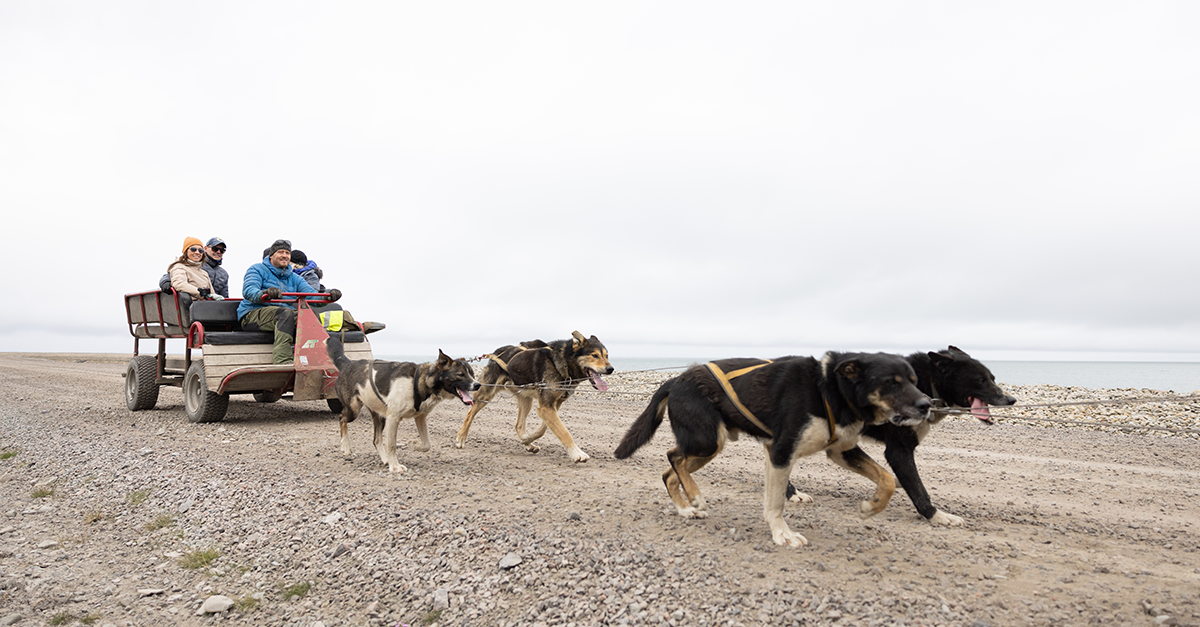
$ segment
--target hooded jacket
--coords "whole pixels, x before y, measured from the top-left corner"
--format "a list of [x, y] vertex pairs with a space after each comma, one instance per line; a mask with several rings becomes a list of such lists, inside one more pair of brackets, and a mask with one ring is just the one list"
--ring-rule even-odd
[[321, 286], [320, 282], [323, 277], [323, 272], [316, 264], [314, 260], [308, 260], [304, 267], [293, 270], [294, 273], [300, 276], [315, 290], [320, 291], [324, 291]]
[[293, 272], [290, 266], [282, 269], [277, 268], [270, 263], [270, 258], [266, 256], [260, 264], [255, 264], [247, 270], [243, 280], [242, 299], [239, 304], [237, 314], [239, 319], [243, 318], [249, 311], [267, 306], [290, 306], [294, 308], [294, 304], [278, 303], [271, 303], [265, 304], [260, 301], [265, 296], [265, 290], [271, 287], [279, 288], [280, 292], [303, 293], [313, 293], [317, 292], [302, 278]]

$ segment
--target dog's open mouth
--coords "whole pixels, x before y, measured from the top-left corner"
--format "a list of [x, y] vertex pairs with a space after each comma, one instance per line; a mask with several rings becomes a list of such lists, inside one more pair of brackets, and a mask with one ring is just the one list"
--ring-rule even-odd
[[592, 385], [595, 389], [602, 392], [607, 391], [608, 387], [607, 383], [603, 380], [597, 371], [593, 369], [587, 368], [586, 371]]
[[990, 415], [990, 409], [987, 403], [978, 398], [972, 397], [970, 398], [971, 404], [970, 413], [979, 420], [987, 424], [994, 424], [992, 417]]
[[456, 389], [464, 405], [473, 405], [473, 400], [470, 394], [467, 390], [461, 389]]

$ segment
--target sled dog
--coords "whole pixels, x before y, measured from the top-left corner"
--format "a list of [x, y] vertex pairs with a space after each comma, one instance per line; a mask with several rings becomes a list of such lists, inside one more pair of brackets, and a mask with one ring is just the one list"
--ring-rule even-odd
[[[585, 462], [590, 458], [576, 444], [559, 416], [558, 410], [582, 380], [588, 380], [595, 389], [606, 392], [608, 384], [600, 377], [614, 372], [606, 347], [593, 335], [587, 338], [575, 330], [572, 339], [547, 343], [540, 340], [525, 341], [515, 346], [504, 346], [493, 351], [481, 377], [482, 386], [456, 437], [455, 446], [461, 449], [466, 442], [473, 419], [499, 391], [505, 388], [516, 397], [518, 408], [516, 431], [518, 438], [528, 451], [535, 453], [540, 449], [534, 442], [545, 434], [547, 427], [561, 441], [573, 462]], [[541, 426], [531, 434], [526, 433], [526, 420], [536, 399], [538, 406], [537, 412], [542, 421]]]
[[351, 360], [346, 357], [340, 339], [331, 335], [327, 341], [327, 352], [339, 371], [335, 391], [342, 406], [340, 421], [341, 449], [346, 456], [351, 454], [346, 425], [355, 420], [360, 409], [366, 407], [372, 417], [373, 427], [373, 445], [390, 472], [403, 472], [407, 469], [399, 463], [396, 452], [398, 424], [402, 419], [413, 418], [419, 438], [412, 442], [412, 449], [424, 452], [430, 449], [426, 418], [442, 399], [459, 398], [466, 405], [473, 404], [472, 393], [480, 388], [473, 375], [473, 370], [465, 359], [452, 359], [440, 350], [437, 362], [420, 364], [374, 360]]
[[790, 530], [782, 515], [789, 475], [796, 459], [823, 451], [835, 462], [874, 481], [878, 488], [875, 497], [859, 506], [863, 518], [883, 511], [894, 490], [894, 478], [857, 447], [858, 437], [867, 424], [918, 424], [927, 419], [932, 402], [916, 388], [916, 374], [905, 359], [897, 355], [828, 352], [820, 360], [810, 357], [788, 357], [777, 360], [727, 359], [694, 366], [663, 384], [654, 394], [646, 410], [633, 422], [614, 453], [617, 458], [625, 459], [650, 440], [665, 416], [669, 417], [677, 445], [666, 454], [671, 467], [663, 473], [663, 481], [681, 517], [707, 518], [706, 504], [692, 475], [719, 454], [727, 441], [745, 433], [762, 441], [767, 458], [764, 494], [764, 515], [777, 545], [806, 546], [807, 538]]

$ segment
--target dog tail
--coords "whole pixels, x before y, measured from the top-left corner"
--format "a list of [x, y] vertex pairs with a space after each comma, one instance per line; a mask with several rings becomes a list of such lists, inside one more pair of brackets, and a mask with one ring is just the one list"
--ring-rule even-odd
[[648, 406], [629, 428], [614, 452], [615, 458], [622, 459], [630, 457], [635, 451], [650, 441], [661, 424], [667, 409], [667, 400], [676, 378], [665, 382], [654, 394]]
[[326, 342], [327, 353], [339, 371], [345, 370], [352, 361], [345, 356], [344, 349], [341, 339], [335, 335], [330, 335]]

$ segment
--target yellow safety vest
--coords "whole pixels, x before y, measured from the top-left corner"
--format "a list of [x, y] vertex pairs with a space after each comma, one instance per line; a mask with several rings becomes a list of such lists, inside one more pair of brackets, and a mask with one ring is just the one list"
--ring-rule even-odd
[[319, 313], [319, 319], [324, 328], [329, 331], [341, 331], [343, 324], [343, 311], [338, 310], [336, 311], [330, 311]]

